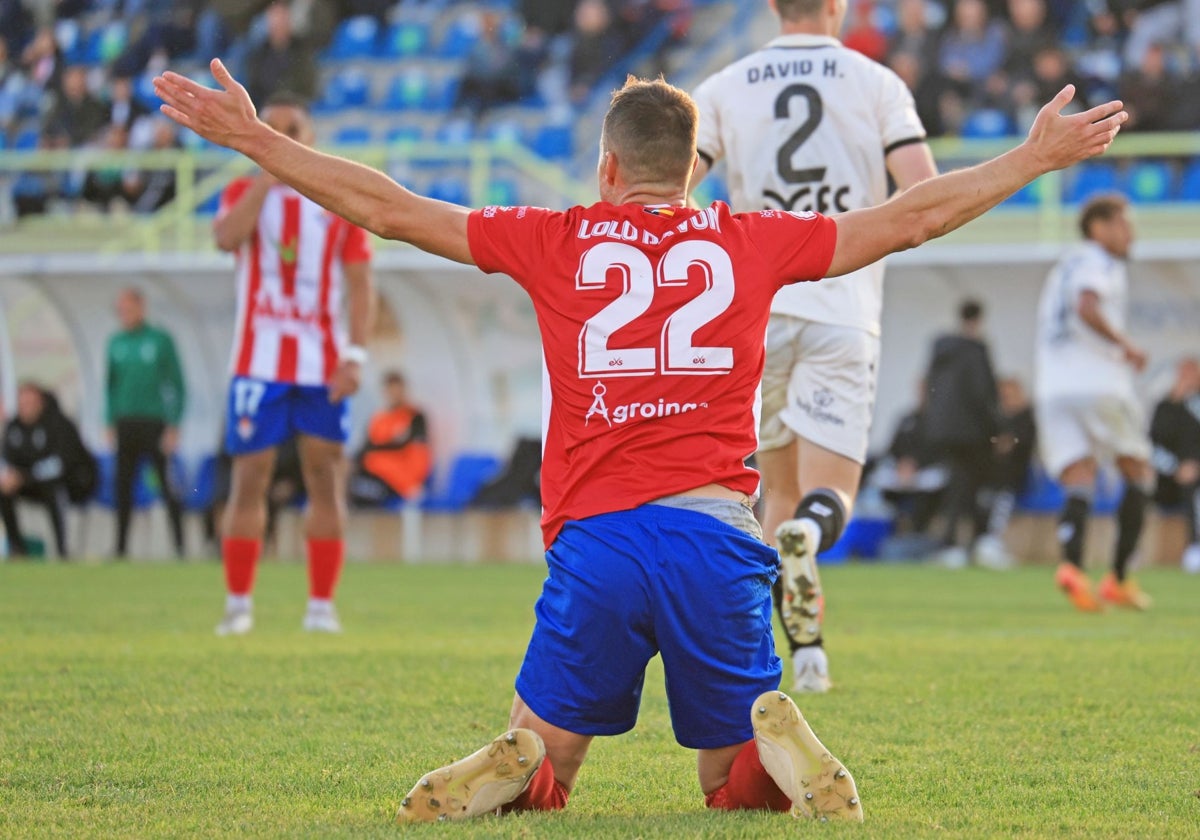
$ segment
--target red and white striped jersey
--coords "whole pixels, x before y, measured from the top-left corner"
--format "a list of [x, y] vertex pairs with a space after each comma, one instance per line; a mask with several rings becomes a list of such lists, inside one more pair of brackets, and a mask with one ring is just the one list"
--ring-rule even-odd
[[[231, 373], [264, 381], [304, 385], [324, 385], [329, 381], [337, 365], [344, 338], [338, 317], [341, 307], [344, 266], [369, 261], [372, 253], [367, 233], [283, 185], [272, 187], [266, 195], [254, 233], [237, 251], [237, 311]], [[218, 218], [230, 211], [254, 180], [248, 177], [232, 181], [223, 193]]]

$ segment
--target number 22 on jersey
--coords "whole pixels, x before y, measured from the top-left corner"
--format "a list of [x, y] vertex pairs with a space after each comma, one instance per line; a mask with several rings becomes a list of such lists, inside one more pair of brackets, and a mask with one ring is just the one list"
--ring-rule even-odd
[[[715, 375], [729, 373], [733, 367], [733, 348], [717, 346], [694, 346], [694, 334], [726, 311], [734, 299], [734, 276], [732, 262], [727, 252], [714, 242], [685, 240], [672, 246], [654, 265], [646, 254], [629, 244], [617, 242], [600, 243], [584, 253], [576, 278], [577, 291], [606, 288], [612, 270], [620, 274], [622, 294], [585, 322], [579, 336], [579, 373], [581, 378], [667, 374]], [[656, 288], [686, 286], [691, 268], [698, 268], [706, 281], [702, 292], [669, 315], [664, 321], [658, 346], [615, 348], [609, 345], [612, 335], [644, 316], [651, 306]]]

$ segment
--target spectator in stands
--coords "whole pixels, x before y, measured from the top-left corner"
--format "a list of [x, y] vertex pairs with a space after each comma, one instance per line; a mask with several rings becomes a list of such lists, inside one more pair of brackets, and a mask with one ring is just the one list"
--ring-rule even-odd
[[7, 41], [0, 37], [0, 144], [5, 141], [16, 126], [23, 93], [25, 89], [25, 79], [16, 64], [11, 60]]
[[1059, 39], [1054, 27], [1048, 22], [1045, 0], [1007, 0], [1010, 28], [1007, 40], [1007, 53], [1004, 64], [1004, 71], [1012, 83], [1033, 78], [1034, 57], [1044, 48], [1057, 45]]
[[56, 97], [55, 102], [45, 119], [42, 126], [43, 137], [51, 148], [78, 148], [96, 140], [109, 120], [105, 104], [88, 90], [87, 68], [82, 66], [70, 66], [63, 72], [61, 93]]
[[[107, 166], [87, 172], [81, 195], [85, 200], [95, 204], [107, 213], [111, 209], [114, 201], [122, 200], [128, 203], [130, 197], [126, 187], [127, 172], [120, 166]], [[111, 123], [105, 130], [103, 143], [105, 150], [115, 152], [128, 149], [128, 132], [125, 127], [117, 123]]]
[[[332, 37], [338, 20], [344, 15], [339, 0], [303, 0], [290, 9], [290, 30], [299, 36], [315, 50], [323, 48]], [[245, 35], [258, 15], [274, 5], [280, 4], [280, 0], [209, 0], [211, 8], [220, 17], [229, 33], [236, 36]]]
[[107, 107], [109, 124], [118, 126], [124, 129], [126, 133], [130, 132], [137, 121], [149, 115], [150, 111], [145, 105], [134, 96], [132, 79], [127, 76], [115, 76], [111, 81], [108, 88], [108, 98]]
[[930, 525], [947, 482], [947, 470], [940, 460], [940, 454], [930, 443], [925, 427], [925, 409], [927, 398], [927, 386], [923, 379], [919, 384], [918, 405], [899, 421], [886, 454], [871, 471], [870, 484], [881, 491], [885, 500], [896, 509], [896, 534], [904, 536], [923, 535]]
[[1036, 443], [1036, 428], [1031, 404], [1023, 384], [1016, 377], [1007, 377], [1000, 380], [998, 387], [1001, 413], [999, 432], [995, 441], [995, 458], [994, 471], [983, 491], [984, 515], [987, 529], [974, 544], [974, 560], [977, 565], [995, 569], [1007, 569], [1015, 563], [1005, 546], [1004, 538], [1018, 497], [1027, 485]]
[[989, 20], [987, 8], [982, 0], [955, 0], [952, 12], [952, 22], [943, 35], [939, 52], [939, 66], [942, 73], [950, 79], [963, 86], [976, 85], [982, 83], [1002, 67], [1005, 56], [1005, 29], [999, 21]]
[[570, 91], [572, 102], [582, 103], [603, 75], [609, 70], [623, 51], [622, 40], [613, 27], [612, 15], [604, 0], [581, 0], [576, 8], [574, 41], [570, 62]]
[[935, 342], [926, 380], [928, 391], [924, 423], [929, 443], [949, 465], [950, 475], [946, 496], [942, 542], [945, 549], [940, 558], [948, 567], [966, 566], [969, 553], [959, 545], [958, 524], [964, 515], [973, 520], [973, 540], [982, 534], [985, 526], [980, 505], [980, 492], [994, 470], [993, 444], [1000, 427], [999, 397], [988, 348], [983, 339], [983, 307], [977, 300], [966, 300], [959, 307], [959, 331], [941, 336]]
[[1186, 358], [1179, 362], [1174, 383], [1170, 391], [1156, 407], [1150, 430], [1157, 481], [1155, 500], [1160, 507], [1183, 510], [1188, 522], [1189, 543], [1182, 559], [1182, 566], [1189, 572], [1200, 573], [1200, 359]]
[[506, 36], [504, 16], [496, 10], [482, 12], [480, 19], [480, 36], [465, 60], [465, 70], [457, 96], [456, 107], [465, 107], [474, 119], [478, 119], [483, 113], [496, 107], [517, 101], [525, 92], [521, 81], [527, 78], [520, 51]]
[[[152, 169], [135, 172], [125, 177], [123, 186], [136, 213], [152, 213], [175, 199], [176, 189], [176, 170], [172, 167], [160, 169]], [[150, 150], [155, 151], [165, 151], [181, 148], [175, 125], [169, 120], [160, 117], [153, 120], [152, 140]]]
[[1162, 44], [1155, 43], [1147, 46], [1141, 54], [1140, 64], [1134, 69], [1123, 74], [1119, 81], [1119, 93], [1130, 116], [1126, 126], [1129, 130], [1148, 131], [1165, 131], [1174, 127], [1174, 120], [1180, 103], [1176, 87], [1176, 82], [1167, 72], [1165, 49]]
[[38, 90], [51, 94], [58, 94], [63, 68], [62, 56], [52, 29], [44, 28], [39, 30], [21, 53], [21, 65], [28, 80]]
[[409, 402], [406, 379], [399, 371], [391, 370], [383, 378], [386, 406], [371, 418], [368, 428], [366, 444], [359, 456], [357, 473], [351, 484], [352, 497], [360, 503], [379, 504], [398, 497], [409, 501], [419, 496], [431, 470], [431, 459], [426, 418], [420, 409]]
[[107, 349], [106, 418], [110, 440], [116, 448], [116, 476], [117, 528], [115, 556], [122, 559], [126, 556], [134, 487], [143, 459], [149, 460], [155, 470], [172, 529], [176, 553], [182, 558], [184, 551], [181, 505], [170, 473], [168, 460], [178, 446], [178, 428], [183, 413], [185, 398], [184, 381], [174, 343], [169, 333], [147, 323], [145, 301], [141, 292], [131, 287], [121, 290], [116, 301], [116, 310], [121, 329], [110, 338]]
[[21, 0], [0, 0], [0, 40], [3, 40], [8, 54], [13, 56], [20, 55], [28, 43], [33, 39], [35, 31], [33, 15]]
[[68, 502], [86, 500], [95, 489], [96, 470], [94, 461], [83, 445], [76, 427], [60, 410], [56, 399], [42, 387], [32, 382], [25, 382], [19, 385], [16, 414], [6, 425], [0, 462], [0, 510], [12, 554], [20, 557], [29, 553], [17, 516], [16, 503], [20, 498], [40, 503], [49, 514], [58, 556], [65, 559], [69, 556], [65, 527], [65, 515]]
[[874, 3], [870, 0], [854, 0], [850, 4], [849, 13], [845, 23], [844, 34], [841, 39], [844, 45], [865, 55], [877, 62], [883, 62], [888, 50], [888, 39], [873, 21]]
[[195, 51], [196, 35], [200, 17], [206, 5], [206, 0], [142, 0], [137, 6], [137, 11], [129, 22], [134, 36], [112, 66], [118, 76], [136, 76], [151, 66], [155, 69], [165, 66], [168, 60]]
[[291, 13], [286, 2], [273, 2], [266, 8], [265, 17], [268, 38], [246, 56], [246, 87], [253, 101], [260, 107], [275, 93], [286, 91], [310, 101], [317, 94], [317, 71], [313, 47], [293, 31]]
[[1147, 52], [1153, 45], [1158, 45], [1179, 43], [1190, 46], [1194, 54], [1200, 53], [1200, 0], [1138, 0], [1134, 4], [1136, 13], [1131, 16], [1130, 29], [1125, 48], [1125, 64], [1130, 67], [1140, 67]]

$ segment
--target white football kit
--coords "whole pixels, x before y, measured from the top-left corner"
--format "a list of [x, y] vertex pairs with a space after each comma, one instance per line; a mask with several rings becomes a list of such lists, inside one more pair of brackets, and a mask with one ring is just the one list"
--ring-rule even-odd
[[1127, 456], [1148, 459], [1151, 452], [1141, 405], [1135, 393], [1133, 371], [1123, 359], [1123, 352], [1084, 323], [1078, 312], [1080, 294], [1089, 290], [1098, 296], [1103, 316], [1119, 332], [1125, 329], [1128, 289], [1127, 265], [1094, 242], [1086, 242], [1069, 251], [1050, 272], [1040, 298], [1037, 331], [1035, 404], [1042, 461], [1051, 475], [1057, 476], [1071, 464], [1088, 457]]
[[[909, 90], [892, 71], [826, 36], [785, 35], [706, 79], [694, 93], [701, 113], [697, 149], [709, 165], [726, 158], [733, 210], [748, 211], [767, 208], [828, 214], [877, 205], [888, 198], [887, 154], [898, 147], [926, 139]], [[884, 265], [882, 261], [835, 280], [785, 287], [773, 300], [764, 383], [759, 449], [776, 449], [798, 436], [862, 463], [865, 459], [876, 386]]]

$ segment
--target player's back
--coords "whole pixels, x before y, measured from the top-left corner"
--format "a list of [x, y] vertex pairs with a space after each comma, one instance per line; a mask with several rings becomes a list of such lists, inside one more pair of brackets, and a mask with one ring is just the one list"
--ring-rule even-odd
[[[909, 91], [893, 72], [830, 37], [787, 34], [711, 76], [694, 93], [700, 112], [698, 151], [710, 163], [724, 157], [733, 209], [739, 213], [766, 208], [834, 214], [879, 204], [888, 198], [887, 154], [891, 149], [926, 138]], [[866, 268], [860, 276], [816, 287], [788, 289], [777, 298], [775, 310], [826, 322], [861, 327], [877, 334], [882, 300], [882, 264]]]
[[1121, 350], [1086, 324], [1080, 314], [1080, 295], [1087, 290], [1097, 294], [1104, 319], [1119, 330], [1124, 330], [1127, 299], [1127, 278], [1124, 264], [1104, 251], [1098, 244], [1087, 242], [1072, 249], [1050, 270], [1039, 300], [1037, 327], [1037, 392], [1039, 399], [1075, 394], [1115, 394], [1132, 397], [1132, 374], [1123, 361]]

